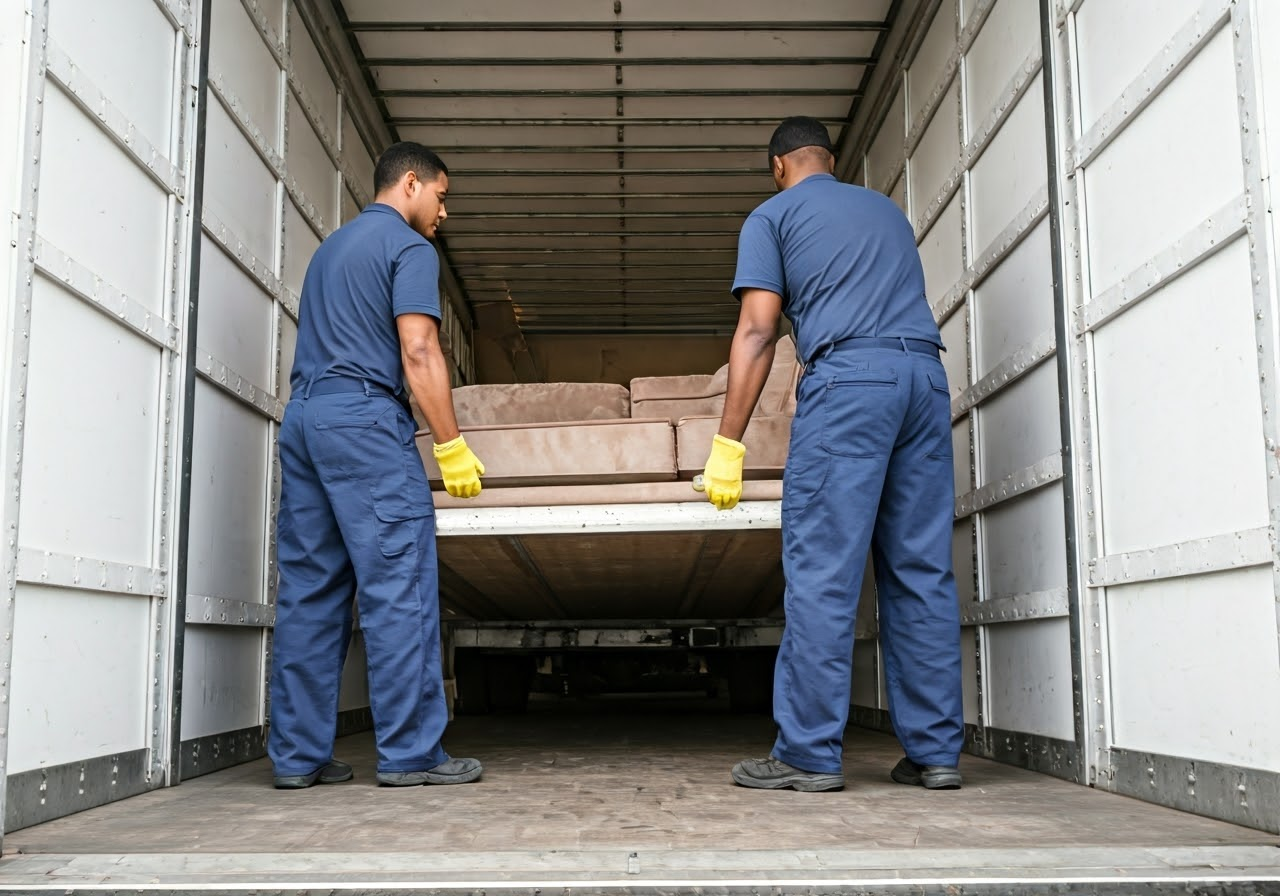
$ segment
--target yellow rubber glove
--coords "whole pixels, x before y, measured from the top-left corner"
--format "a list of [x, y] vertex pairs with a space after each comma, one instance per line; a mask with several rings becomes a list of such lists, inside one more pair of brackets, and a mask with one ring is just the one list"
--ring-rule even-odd
[[743, 482], [743, 461], [746, 449], [743, 444], [716, 434], [714, 438], [709, 458], [705, 466], [702, 481], [703, 489], [711, 503], [719, 510], [729, 510], [736, 506], [742, 494]]
[[478, 496], [482, 489], [480, 477], [485, 474], [485, 467], [467, 445], [463, 436], [458, 437], [443, 444], [433, 444], [433, 452], [440, 468], [447, 493], [453, 497], [470, 498]]

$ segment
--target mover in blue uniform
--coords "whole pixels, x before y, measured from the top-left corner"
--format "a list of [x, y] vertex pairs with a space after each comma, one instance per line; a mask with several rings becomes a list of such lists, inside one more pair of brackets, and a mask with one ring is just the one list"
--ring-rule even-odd
[[479, 761], [449, 757], [440, 743], [447, 720], [440, 659], [438, 577], [433, 504], [414, 434], [405, 381], [426, 417], [448, 493], [469, 498], [480, 493], [484, 468], [458, 432], [448, 368], [439, 340], [439, 260], [430, 241], [446, 216], [447, 168], [433, 152], [416, 143], [397, 143], [381, 155], [375, 170], [375, 201], [321, 244], [310, 262], [303, 284], [291, 393], [279, 434], [282, 479], [278, 527], [279, 584], [271, 672], [271, 716], [268, 748], [277, 788], [301, 788], [351, 779], [351, 767], [333, 757], [340, 679], [352, 630], [353, 599], [357, 598], [368, 663], [368, 682], [377, 749], [377, 781], [392, 786], [465, 783], [481, 777]]
[[786, 624], [776, 666], [773, 706], [778, 736], [769, 758], [739, 762], [731, 773], [737, 784], [756, 788], [822, 791], [843, 788], [842, 747], [849, 712], [855, 615], [868, 549], [873, 555], [891, 720], [907, 756], [891, 771], [893, 780], [936, 790], [962, 786], [957, 764], [963, 738], [958, 605], [951, 556], [954, 497], [949, 392], [940, 356], [941, 340], [926, 299], [923, 273], [910, 223], [888, 197], [835, 179], [834, 156], [826, 128], [813, 118], [797, 117], [782, 121], [769, 143], [769, 162], [778, 193], [754, 210], [741, 228], [734, 291], [742, 306], [732, 347], [725, 407], [702, 480], [709, 499], [722, 511], [735, 507], [741, 495], [745, 446], [740, 442], [769, 371], [781, 314], [791, 321], [804, 371], [797, 388], [797, 403], [784, 479], [782, 529]]

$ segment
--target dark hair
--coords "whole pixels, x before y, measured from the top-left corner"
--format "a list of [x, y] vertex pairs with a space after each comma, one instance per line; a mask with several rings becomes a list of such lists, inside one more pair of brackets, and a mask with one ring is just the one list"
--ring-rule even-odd
[[393, 186], [409, 171], [413, 171], [419, 179], [428, 182], [433, 181], [441, 174], [448, 174], [448, 169], [444, 162], [431, 150], [419, 143], [406, 141], [393, 144], [382, 153], [377, 162], [374, 175], [374, 185], [375, 193], [379, 193]]
[[827, 129], [821, 122], [814, 118], [805, 116], [796, 116], [785, 119], [777, 128], [770, 139], [768, 164], [772, 165], [773, 157], [782, 156], [802, 147], [818, 147], [834, 155], [834, 148], [831, 143]]

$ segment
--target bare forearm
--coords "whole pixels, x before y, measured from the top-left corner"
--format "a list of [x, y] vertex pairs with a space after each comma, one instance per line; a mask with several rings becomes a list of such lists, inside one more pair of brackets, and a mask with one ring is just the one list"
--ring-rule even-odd
[[403, 354], [405, 376], [411, 391], [426, 420], [434, 442], [440, 444], [453, 440], [459, 433], [452, 399], [450, 377], [447, 361], [438, 349]]
[[774, 359], [776, 344], [776, 333], [740, 327], [733, 340], [729, 363], [727, 392], [719, 430], [720, 436], [740, 442], [769, 374]]

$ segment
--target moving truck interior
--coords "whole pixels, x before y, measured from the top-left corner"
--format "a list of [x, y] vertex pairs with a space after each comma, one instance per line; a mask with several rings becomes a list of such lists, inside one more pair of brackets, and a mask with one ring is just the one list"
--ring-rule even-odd
[[[4, 827], [0, 889], [438, 891], [929, 893], [1280, 892], [1280, 375], [1273, 175], [1280, 171], [1280, 7], [1268, 0], [492, 0], [10, 0], [0, 5], [0, 187], [11, 235], [0, 258], [5, 328], [0, 350], [5, 595], [0, 646], [0, 749]], [[861, 587], [843, 793], [757, 792], [732, 785], [730, 765], [769, 752], [773, 657], [784, 625], [779, 511], [798, 363], [787, 328], [750, 426], [743, 503], [719, 513], [692, 487], [718, 423], [738, 305], [730, 293], [739, 227], [773, 191], [765, 151], [773, 127], [790, 114], [819, 117], [837, 147], [837, 177], [891, 196], [914, 226], [950, 383], [956, 482], [954, 544], [964, 653], [965, 789], [944, 794], [897, 786], [887, 776], [901, 753], [889, 727], [873, 577]], [[319, 243], [371, 201], [376, 155], [397, 139], [424, 142], [449, 165], [448, 219], [438, 239], [447, 352], [462, 431], [488, 468], [483, 495], [469, 502], [444, 494], [425, 430], [418, 437], [434, 492], [452, 754], [481, 758], [485, 778], [469, 787], [376, 788], [363, 641], [357, 627], [344, 673], [336, 754], [356, 767], [349, 785], [275, 792], [266, 758], [280, 476], [276, 439], [288, 393], [303, 274]]]

